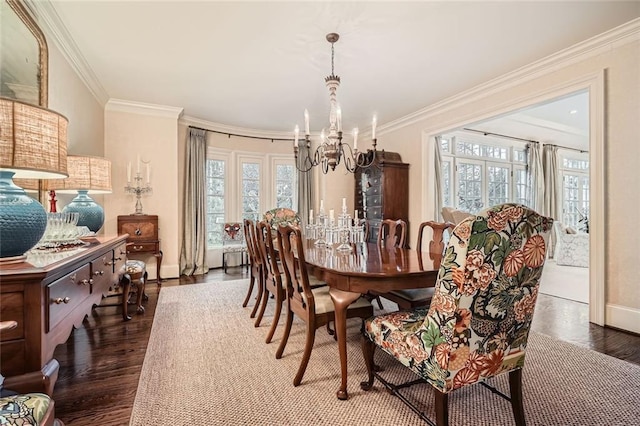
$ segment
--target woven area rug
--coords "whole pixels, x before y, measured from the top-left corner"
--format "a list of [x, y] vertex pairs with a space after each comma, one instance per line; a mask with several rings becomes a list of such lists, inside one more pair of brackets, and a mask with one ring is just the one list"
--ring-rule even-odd
[[[136, 395], [130, 425], [419, 425], [425, 423], [396, 397], [386, 392], [378, 381], [370, 392], [360, 390], [359, 382], [365, 378], [365, 369], [360, 347], [359, 320], [349, 320], [348, 335], [349, 401], [338, 401], [335, 395], [340, 378], [337, 344], [324, 328], [317, 330], [315, 345], [302, 384], [295, 388], [292, 383], [301, 358], [304, 340], [304, 323], [296, 319], [283, 359], [274, 359], [283, 328], [284, 312], [273, 342], [267, 345], [264, 340], [272, 319], [273, 299], [269, 303], [262, 325], [255, 329], [249, 308], [240, 307], [248, 285], [246, 280], [162, 288], [147, 351]], [[640, 422], [640, 366], [531, 332], [523, 378], [524, 405], [528, 425], [631, 425]], [[450, 425], [513, 425], [513, 419], [510, 404], [479, 384], [455, 392], [449, 396]], [[379, 350], [375, 361], [385, 368], [385, 377], [400, 381], [413, 374]], [[426, 414], [433, 418], [431, 385], [413, 386], [406, 394], [423, 402]], [[492, 384], [508, 394], [507, 376], [492, 379]]]

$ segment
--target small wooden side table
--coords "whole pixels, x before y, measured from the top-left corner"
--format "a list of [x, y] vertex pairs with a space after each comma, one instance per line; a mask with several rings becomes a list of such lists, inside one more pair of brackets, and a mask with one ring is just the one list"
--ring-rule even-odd
[[161, 279], [160, 272], [163, 254], [160, 248], [158, 221], [158, 215], [146, 215], [132, 214], [117, 217], [118, 234], [129, 234], [127, 241], [127, 254], [147, 253], [151, 253], [156, 257], [157, 283], [161, 283]]

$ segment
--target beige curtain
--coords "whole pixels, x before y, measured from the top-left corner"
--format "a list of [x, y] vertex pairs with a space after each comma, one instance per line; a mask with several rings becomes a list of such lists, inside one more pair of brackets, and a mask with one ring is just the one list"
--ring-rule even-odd
[[443, 186], [442, 167], [441, 144], [441, 136], [436, 136], [435, 139], [434, 162], [435, 172], [435, 210], [436, 220], [442, 220], [443, 194]]
[[[309, 213], [313, 206], [314, 198], [314, 188], [313, 181], [314, 171], [312, 169], [306, 172], [297, 171], [298, 189], [298, 201], [297, 212], [303, 223], [307, 223], [309, 219]], [[307, 158], [310, 150], [304, 142], [299, 145], [299, 152], [296, 166], [301, 169], [305, 169], [303, 158]]]
[[180, 272], [184, 275], [194, 275], [207, 273], [209, 268], [206, 264], [207, 235], [206, 230], [206, 130], [189, 128], [185, 167], [185, 180], [183, 210], [184, 225], [180, 261]]
[[[562, 221], [562, 213], [563, 209], [562, 202], [562, 181], [559, 168], [559, 159], [557, 146], [551, 145], [545, 145], [543, 149], [544, 189], [545, 194], [542, 214], [552, 217], [556, 221]], [[551, 241], [549, 253], [549, 257], [553, 257], [556, 240], [555, 232], [551, 232]]]
[[540, 144], [538, 143], [529, 143], [527, 146], [527, 162], [531, 188], [530, 199], [530, 207], [537, 212], [542, 214], [544, 212], [545, 194], [545, 183], [544, 170]]

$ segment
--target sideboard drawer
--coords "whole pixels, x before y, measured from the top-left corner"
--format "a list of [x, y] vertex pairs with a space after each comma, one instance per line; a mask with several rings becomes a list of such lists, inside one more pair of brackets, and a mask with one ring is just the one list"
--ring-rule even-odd
[[48, 292], [48, 310], [46, 330], [48, 332], [65, 319], [70, 317], [71, 312], [77, 307], [82, 305], [82, 303], [90, 294], [92, 281], [90, 270], [90, 264], [87, 264], [82, 267], [51, 283], [47, 286]]
[[128, 246], [128, 253], [145, 252], [155, 252], [159, 251], [159, 242], [142, 242], [138, 243], [134, 242]]

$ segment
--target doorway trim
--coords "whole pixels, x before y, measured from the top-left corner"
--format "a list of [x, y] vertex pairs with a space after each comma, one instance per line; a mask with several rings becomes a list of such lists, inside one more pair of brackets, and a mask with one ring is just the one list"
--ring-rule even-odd
[[[434, 150], [437, 136], [454, 130], [503, 115], [577, 92], [587, 91], [589, 95], [589, 123], [590, 201], [589, 218], [590, 224], [589, 251], [589, 321], [604, 327], [606, 307], [605, 287], [607, 248], [605, 238], [605, 168], [605, 69], [597, 71], [564, 82], [501, 104], [479, 109], [468, 108], [469, 104], [477, 103], [479, 99], [461, 100], [455, 103], [451, 108], [461, 108], [466, 105], [468, 110], [474, 111], [445, 123], [440, 122], [438, 127], [422, 129], [423, 170], [422, 182], [434, 182]], [[423, 217], [439, 217], [439, 212], [434, 211], [435, 190], [431, 185], [423, 184], [423, 195], [427, 201], [423, 207]]]

